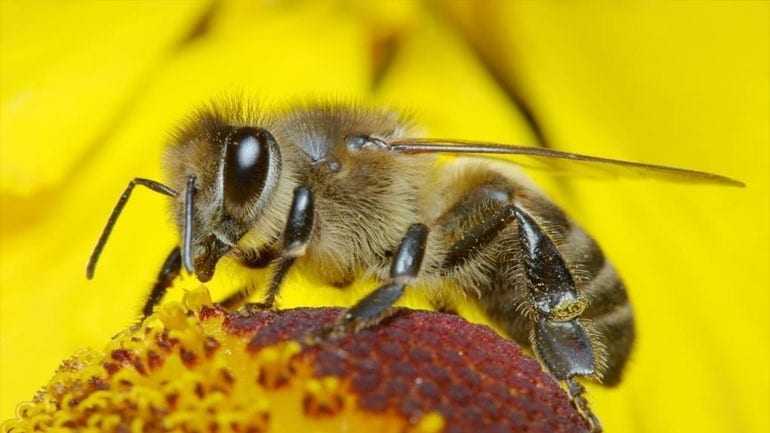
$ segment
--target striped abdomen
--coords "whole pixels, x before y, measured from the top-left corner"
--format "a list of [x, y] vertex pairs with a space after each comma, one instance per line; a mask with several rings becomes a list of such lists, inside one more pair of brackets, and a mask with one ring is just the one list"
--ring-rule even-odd
[[[517, 203], [530, 214], [537, 224], [554, 244], [571, 275], [578, 293], [586, 299], [588, 305], [579, 318], [591, 337], [596, 359], [596, 377], [604, 384], [613, 385], [618, 383], [631, 350], [635, 334], [633, 313], [624, 284], [612, 265], [606, 258], [597, 243], [584, 231], [566, 216], [562, 210], [540, 194], [527, 188], [520, 188], [516, 194]], [[521, 265], [515, 263], [514, 268], [520, 269]]]
[[[561, 210], [526, 181], [481, 166], [465, 165], [446, 195], [447, 206], [435, 223], [435, 236], [439, 237], [447, 252], [437, 272], [454, 280], [457, 285], [477, 294], [483, 310], [522, 345], [530, 346], [533, 324], [537, 318], [526, 261], [526, 251], [520, 236], [520, 221], [513, 217], [511, 210], [517, 207], [530, 216], [535, 226], [555, 248], [556, 258], [562, 261], [574, 284], [574, 290], [587, 301], [587, 306], [578, 319], [590, 336], [596, 362], [595, 375], [603, 384], [613, 385], [617, 383], [629, 355], [634, 338], [633, 315], [624, 285], [594, 240], [568, 218]], [[457, 178], [463, 183], [462, 188], [458, 188]]]

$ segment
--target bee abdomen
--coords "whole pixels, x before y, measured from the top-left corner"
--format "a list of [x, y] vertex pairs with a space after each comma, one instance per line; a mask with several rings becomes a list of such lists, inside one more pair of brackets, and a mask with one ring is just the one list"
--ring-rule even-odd
[[584, 313], [583, 317], [597, 320], [606, 315], [611, 313], [620, 308], [629, 305], [629, 301], [625, 286], [610, 262], [606, 262], [601, 270], [590, 280], [585, 282], [582, 288], [583, 295], [588, 299], [588, 307]]
[[588, 308], [582, 315], [586, 318], [596, 318], [628, 303], [628, 297], [623, 282], [613, 266], [606, 258], [603, 252], [596, 242], [579, 227], [570, 221], [567, 225], [563, 226], [559, 244], [560, 253], [572, 272], [578, 291], [589, 300]]
[[635, 337], [635, 329], [633, 313], [630, 304], [626, 303], [592, 319], [591, 325], [595, 332], [595, 336], [604, 349], [604, 356], [598, 372], [599, 379], [604, 385], [612, 386], [619, 383], [623, 369], [630, 355]]

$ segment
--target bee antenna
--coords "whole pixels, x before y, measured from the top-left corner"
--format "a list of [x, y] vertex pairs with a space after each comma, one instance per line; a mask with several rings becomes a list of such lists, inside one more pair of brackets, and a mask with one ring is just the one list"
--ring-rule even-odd
[[196, 177], [192, 175], [188, 177], [186, 186], [184, 202], [183, 236], [182, 249], [182, 261], [185, 268], [190, 274], [195, 272], [192, 256], [192, 252], [193, 212], [193, 196], [195, 189], [195, 183]]
[[109, 237], [117, 221], [130, 197], [133, 190], [136, 185], [140, 185], [162, 194], [173, 197], [178, 194], [175, 190], [159, 182], [153, 180], [142, 178], [133, 178], [129, 183], [113, 209], [107, 223], [102, 231], [95, 247], [91, 254], [87, 265], [86, 276], [88, 279], [92, 279], [94, 274], [97, 263]]

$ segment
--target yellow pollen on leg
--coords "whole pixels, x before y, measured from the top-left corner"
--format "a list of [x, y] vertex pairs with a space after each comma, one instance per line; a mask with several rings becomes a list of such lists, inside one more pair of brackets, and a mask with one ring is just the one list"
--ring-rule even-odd
[[571, 300], [565, 300], [560, 303], [551, 311], [550, 316], [551, 320], [560, 321], [568, 321], [580, 316], [587, 307], [588, 301], [583, 297], [578, 297], [577, 299]]

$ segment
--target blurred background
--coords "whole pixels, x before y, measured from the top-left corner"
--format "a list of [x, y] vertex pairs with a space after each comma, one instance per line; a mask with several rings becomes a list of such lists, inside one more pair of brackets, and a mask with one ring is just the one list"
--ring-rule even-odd
[[[194, 108], [214, 98], [233, 95], [256, 99], [267, 109], [313, 98], [381, 104], [411, 112], [429, 135], [553, 147], [557, 149], [713, 171], [746, 181], [744, 190], [641, 181], [579, 179], [533, 174], [548, 192], [599, 241], [626, 281], [637, 314], [638, 342], [623, 383], [613, 390], [591, 385], [588, 398], [609, 432], [769, 432], [770, 354], [769, 198], [770, 145], [770, 2], [471, 2], [246, 1], [80, 2], [52, 3], [2, 0], [0, 10], [0, 420], [12, 416], [18, 402], [30, 399], [62, 360], [83, 346], [100, 347], [136, 318], [144, 294], [177, 236], [169, 220], [166, 200], [144, 191], [136, 193], [117, 227], [93, 281], [84, 279], [85, 262], [113, 205], [129, 179], [138, 176], [163, 180], [160, 158], [170, 130]], [[349, 304], [373, 285], [364, 281], [348, 292], [316, 285], [311, 276], [294, 273], [283, 293], [282, 306]], [[247, 275], [233, 263], [223, 262], [212, 285], [216, 292], [260, 276]], [[418, 293], [410, 293], [402, 305], [428, 307]], [[461, 310], [471, 321], [486, 321], [470, 306]], [[180, 287], [167, 296], [179, 300]]]

